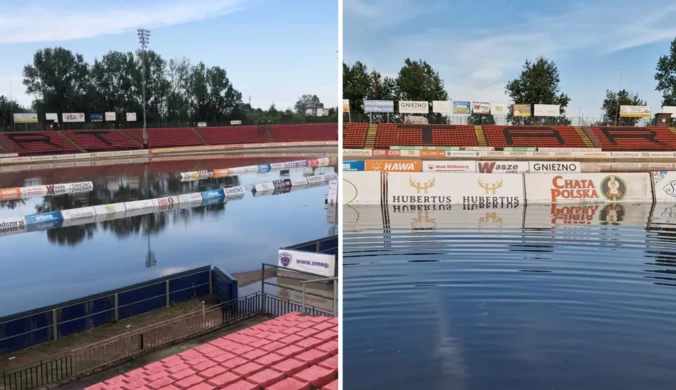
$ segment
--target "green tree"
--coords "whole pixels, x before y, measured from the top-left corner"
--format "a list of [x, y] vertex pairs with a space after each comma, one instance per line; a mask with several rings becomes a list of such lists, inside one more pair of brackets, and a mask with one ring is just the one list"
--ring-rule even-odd
[[442, 100], [448, 100], [448, 93], [446, 92], [444, 83], [437, 72], [426, 61], [413, 61], [407, 58], [404, 65], [400, 70], [396, 82], [396, 94], [397, 100], [425, 101]]
[[606, 97], [601, 108], [603, 112], [603, 121], [598, 125], [605, 125], [636, 126], [639, 122], [640, 118], [620, 118], [619, 113], [621, 105], [631, 105], [642, 106], [646, 105], [646, 102], [640, 99], [637, 93], [631, 94], [626, 90], [623, 89], [616, 93], [609, 90], [606, 91]]
[[353, 66], [349, 66], [343, 63], [343, 99], [349, 99], [351, 112], [358, 113], [364, 113], [363, 103], [363, 99], [368, 96], [370, 83], [370, 79], [367, 66], [361, 62], [357, 61]]
[[477, 114], [473, 113], [468, 117], [467, 124], [470, 125], [493, 125], [496, 123], [493, 115], [491, 114], [484, 115], [480, 114]]
[[191, 109], [191, 116], [193, 121], [204, 121], [221, 122], [231, 117], [235, 109], [241, 102], [241, 93], [235, 89], [228, 78], [225, 70], [219, 67], [207, 67], [201, 62], [192, 68], [187, 83], [187, 91], [188, 99]]
[[657, 66], [657, 71], [654, 76], [657, 82], [656, 90], [662, 92], [662, 106], [676, 106], [676, 38], [671, 42], [669, 54], [659, 58]]
[[570, 125], [570, 120], [565, 117], [565, 109], [568, 105], [571, 99], [565, 94], [560, 91], [559, 84], [560, 80], [558, 70], [554, 62], [539, 56], [534, 63], [526, 60], [519, 78], [513, 80], [507, 83], [506, 88], [506, 94], [513, 100], [515, 104], [556, 104], [560, 106], [561, 110], [561, 116], [554, 118], [516, 117], [513, 116], [513, 109], [511, 106], [506, 119], [513, 124], [551, 124]]
[[13, 100], [9, 100], [8, 98], [3, 95], [0, 95], [0, 129], [9, 128], [13, 122], [13, 113], [19, 113], [29, 111], [23, 107]]
[[140, 71], [133, 53], [129, 52], [125, 53], [112, 51], [103, 56], [100, 61], [96, 58], [90, 72], [91, 80], [89, 96], [92, 98], [90, 102], [92, 111], [98, 113], [112, 111], [116, 112], [118, 118], [122, 118], [126, 112], [140, 112], [142, 108], [141, 96], [137, 80], [140, 78]]
[[167, 120], [173, 122], [185, 122], [190, 120], [189, 101], [187, 94], [188, 84], [191, 69], [190, 62], [186, 57], [169, 60], [167, 71], [167, 76], [169, 83], [169, 89], [167, 97]]
[[297, 113], [305, 115], [306, 110], [310, 109], [316, 112], [316, 109], [325, 107], [324, 105], [316, 95], [311, 95], [307, 94], [301, 96], [296, 103], [294, 107]]

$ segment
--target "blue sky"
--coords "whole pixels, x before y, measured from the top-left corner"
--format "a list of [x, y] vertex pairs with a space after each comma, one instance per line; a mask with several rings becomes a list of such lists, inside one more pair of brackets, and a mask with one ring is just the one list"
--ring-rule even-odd
[[0, 0], [0, 94], [9, 95], [10, 85], [15, 98], [22, 104], [30, 104], [32, 97], [26, 95], [22, 82], [23, 66], [32, 62], [33, 54], [40, 48], [61, 46], [83, 55], [88, 62], [112, 50], [133, 51], [139, 47], [136, 28], [143, 27], [151, 30], [150, 48], [158, 52], [167, 60], [185, 56], [195, 64], [201, 61], [210, 66], [220, 66], [225, 68], [236, 89], [242, 92], [245, 101], [251, 98], [252, 106], [266, 108], [274, 102], [278, 108], [292, 107], [302, 94], [316, 94], [326, 106], [338, 106], [338, 0], [205, 0], [91, 1]]
[[659, 57], [668, 53], [670, 43], [676, 36], [676, 2], [669, 0], [628, 1], [624, 0], [543, 1], [521, 0], [444, 1], [440, 0], [344, 0], [344, 62], [352, 64], [359, 59], [387, 76], [396, 76], [406, 57], [425, 60], [438, 70], [452, 99], [508, 103], [504, 88], [508, 81], [517, 78], [526, 59], [532, 60], [541, 55], [556, 61], [560, 74], [560, 89], [572, 99], [567, 111], [567, 116], [599, 116], [606, 89], [617, 90], [621, 87], [637, 93], [652, 107], [653, 112], [660, 112], [661, 94], [655, 91], [655, 69]]

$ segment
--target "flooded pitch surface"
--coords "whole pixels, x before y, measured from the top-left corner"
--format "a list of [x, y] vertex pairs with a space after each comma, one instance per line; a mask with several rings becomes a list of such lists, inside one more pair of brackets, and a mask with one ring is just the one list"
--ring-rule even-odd
[[93, 181], [93, 192], [40, 197], [0, 202], [0, 219], [51, 211], [162, 197], [234, 186], [245, 186], [247, 191], [243, 199], [217, 204], [154, 213], [89, 224], [16, 234], [0, 237], [0, 282], [3, 292], [0, 296], [0, 316], [27, 310], [113, 289], [201, 266], [213, 264], [230, 273], [259, 270], [262, 262], [276, 263], [277, 248], [327, 236], [334, 226], [327, 223], [326, 195], [329, 187], [319, 186], [273, 196], [253, 196], [250, 189], [255, 184], [279, 179], [335, 173], [335, 167], [294, 168], [287, 172], [278, 171], [188, 182], [182, 182], [177, 172], [235, 167], [307, 159], [291, 156], [269, 158], [219, 159], [210, 156], [208, 160], [194, 159], [136, 164], [11, 172], [0, 173], [0, 188]]

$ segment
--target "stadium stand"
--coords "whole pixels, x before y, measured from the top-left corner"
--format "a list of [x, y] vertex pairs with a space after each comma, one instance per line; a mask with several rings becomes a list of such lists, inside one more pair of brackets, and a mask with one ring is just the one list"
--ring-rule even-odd
[[289, 142], [312, 141], [337, 141], [338, 137], [337, 128], [337, 124], [333, 123], [328, 123], [324, 124], [314, 124], [292, 125], [271, 125], [270, 128], [273, 138], [275, 142]]
[[506, 147], [551, 147], [582, 148], [586, 147], [582, 139], [573, 127], [569, 126], [501, 126], [489, 125], [487, 126], [482, 126], [488, 145], [495, 147], [496, 150]]
[[65, 135], [67, 136], [83, 148], [89, 151], [112, 150], [116, 150], [121, 149], [125, 150], [130, 149], [138, 149], [142, 147], [142, 143], [136, 143], [125, 134], [118, 130], [85, 130], [83, 131], [64, 131]]
[[464, 125], [462, 126], [440, 125], [410, 125], [388, 124], [379, 124], [377, 133], [375, 145], [376, 148], [388, 148], [394, 146], [477, 146], [478, 142], [474, 130], [473, 126]]
[[611, 151], [627, 151], [650, 150], [676, 150], [676, 135], [667, 128], [663, 127], [591, 127], [589, 128], [598, 139], [601, 149]]
[[364, 147], [365, 142], [368, 129], [368, 123], [345, 123], [343, 127], [343, 147], [346, 148], [360, 149]]
[[43, 132], [18, 132], [0, 133], [0, 143], [10, 152], [25, 155], [69, 153], [74, 153], [79, 152], [78, 148], [71, 143], [66, 139], [56, 132], [52, 131], [47, 131]]
[[376, 139], [375, 148], [388, 148], [391, 146], [423, 146], [422, 131], [420, 128], [415, 129], [409, 128], [403, 128], [396, 124], [379, 124]]
[[479, 146], [473, 125], [465, 125], [463, 126], [442, 126], [442, 128], [432, 127], [432, 141], [434, 146]]
[[[185, 146], [203, 145], [202, 141], [197, 136], [192, 130], [191, 128], [152, 128], [148, 130], [148, 143], [149, 147], [162, 147]], [[129, 129], [124, 131], [135, 139], [140, 143], [143, 144], [143, 133], [142, 129]]]
[[227, 144], [241, 144], [264, 143], [269, 142], [266, 135], [265, 131], [261, 131], [258, 126], [231, 126], [227, 127], [202, 127], [196, 129], [210, 145]]

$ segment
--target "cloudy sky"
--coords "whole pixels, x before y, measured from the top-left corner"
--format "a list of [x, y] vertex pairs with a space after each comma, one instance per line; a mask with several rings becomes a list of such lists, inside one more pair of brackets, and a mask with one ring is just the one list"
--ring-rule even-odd
[[560, 74], [562, 91], [571, 97], [567, 115], [599, 116], [606, 89], [617, 90], [621, 87], [640, 94], [657, 113], [661, 106], [661, 94], [655, 91], [655, 69], [659, 57], [668, 53], [670, 43], [676, 36], [676, 3], [672, 0], [651, 0], [637, 1], [615, 0], [550, 1], [518, 0], [447, 1], [443, 0], [344, 0], [344, 61], [350, 65], [359, 60], [389, 76], [396, 76], [406, 57], [425, 60], [441, 73], [451, 99], [499, 102], [508, 102], [503, 89], [509, 80], [518, 77], [525, 60], [543, 56], [556, 61]]
[[33, 0], [0, 0], [0, 95], [13, 95], [21, 104], [29, 105], [33, 98], [25, 94], [22, 75], [23, 67], [31, 62], [35, 51], [42, 48], [60, 46], [83, 55], [87, 61], [92, 61], [111, 50], [134, 51], [139, 47], [136, 29], [142, 27], [151, 30], [150, 48], [158, 52], [166, 59], [187, 56], [193, 64], [201, 61], [210, 66], [224, 66], [235, 87], [242, 92], [244, 101], [251, 97], [252, 106], [266, 108], [274, 102], [278, 108], [292, 107], [302, 94], [316, 94], [326, 105], [337, 106], [338, 38], [337, 18], [338, 0], [155, 0], [139, 1], [67, 0], [63, 1]]

